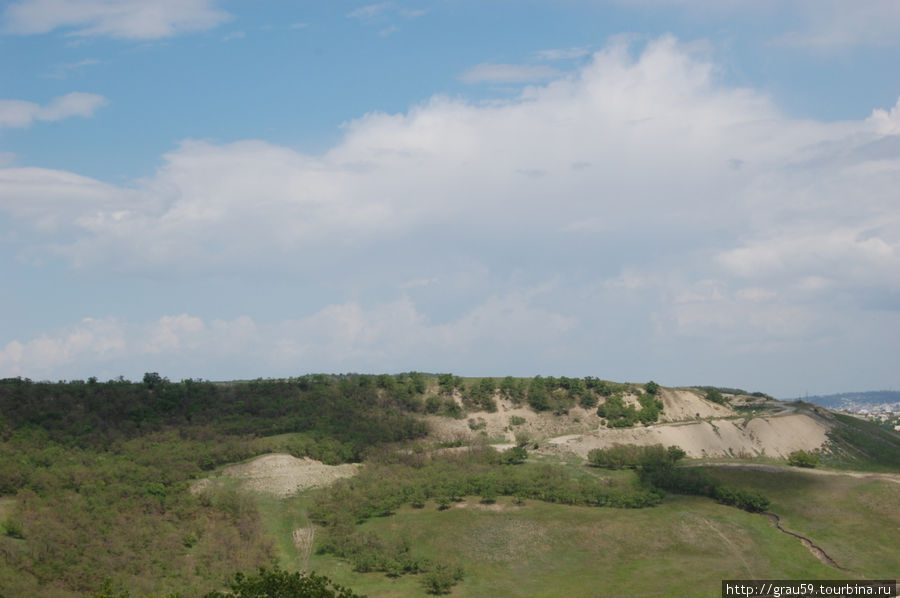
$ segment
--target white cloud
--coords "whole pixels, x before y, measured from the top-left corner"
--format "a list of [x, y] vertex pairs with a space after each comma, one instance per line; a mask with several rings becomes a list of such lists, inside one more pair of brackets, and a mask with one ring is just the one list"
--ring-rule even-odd
[[346, 15], [349, 18], [366, 19], [370, 19], [396, 9], [395, 3], [391, 2], [384, 2], [386, 3], [381, 3], [366, 5], [352, 11]]
[[576, 46], [578, 47], [560, 48], [548, 49], [537, 52], [536, 56], [538, 59], [551, 61], [564, 60], [568, 60], [576, 58], [584, 58], [590, 56], [592, 52], [589, 46]]
[[230, 19], [230, 14], [217, 8], [215, 0], [154, 0], [150, 2], [143, 0], [20, 0], [7, 5], [3, 13], [3, 30], [8, 33], [23, 34], [42, 34], [61, 28], [71, 30], [70, 35], [83, 36], [102, 36], [131, 39], [152, 39], [168, 37], [188, 32], [210, 29]]
[[556, 78], [562, 76], [561, 72], [550, 67], [539, 65], [535, 66], [529, 65], [497, 64], [483, 63], [473, 67], [462, 74], [459, 80], [470, 84], [486, 82], [499, 83], [512, 83], [533, 82]]
[[877, 132], [882, 135], [896, 135], [900, 134], [900, 98], [890, 111], [880, 109], [875, 109], [868, 120]]
[[56, 121], [75, 116], [86, 117], [91, 117], [96, 110], [108, 104], [107, 100], [103, 96], [87, 93], [73, 92], [53, 99], [49, 104], [42, 106], [35, 103], [21, 100], [0, 100], [0, 128], [7, 127], [16, 127], [21, 128], [30, 126], [34, 121]]
[[[900, 144], [896, 130], [898, 106], [875, 110], [867, 120], [830, 123], [787, 118], [764, 93], [722, 84], [707, 55], [666, 36], [648, 43], [637, 56], [626, 43], [611, 44], [570, 75], [528, 88], [511, 100], [481, 103], [436, 97], [401, 114], [370, 113], [346, 125], [343, 140], [319, 156], [260, 141], [225, 143], [186, 141], [166, 155], [157, 173], [128, 185], [112, 185], [70, 173], [37, 168], [0, 169], [0, 210], [10, 215], [18, 234], [14, 245], [26, 256], [55, 257], [89, 270], [171, 277], [231, 273], [309, 280], [347, 292], [343, 299], [318, 299], [306, 318], [281, 322], [282, 333], [249, 319], [240, 334], [268, 360], [290, 355], [299, 369], [423, 369], [497, 361], [526, 347], [534, 363], [564, 354], [556, 363], [587, 363], [594, 347], [612, 362], [631, 354], [631, 364], [664, 343], [714, 344], [722, 361], [735, 346], [764, 358], [777, 345], [787, 352], [834, 344], [833, 353], [806, 353], [830, 359], [845, 349], [834, 340], [853, 337], [854, 348], [866, 345], [852, 330], [855, 321], [875, 335], [882, 351], [897, 350], [897, 317], [875, 326], [871, 310], [896, 310], [900, 286]], [[146, 356], [212, 345], [213, 334], [225, 352], [229, 324], [204, 321], [193, 329], [171, 322], [156, 336], [143, 336]], [[557, 283], [541, 297], [515, 295], [548, 281]], [[7, 351], [10, 364], [32, 341], [21, 340]], [[477, 280], [459, 285], [455, 273], [477, 270]], [[377, 296], [374, 308], [351, 298]], [[258, 374], [272, 372], [260, 360]]]

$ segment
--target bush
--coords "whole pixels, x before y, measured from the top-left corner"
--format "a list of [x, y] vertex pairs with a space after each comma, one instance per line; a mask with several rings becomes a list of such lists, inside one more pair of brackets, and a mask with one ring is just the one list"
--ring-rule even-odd
[[426, 590], [429, 594], [438, 595], [446, 594], [450, 592], [451, 588], [464, 578], [464, 573], [461, 567], [457, 566], [452, 566], [439, 563], [432, 567], [423, 577], [422, 583]]
[[516, 446], [501, 453], [500, 457], [500, 461], [502, 464], [517, 465], [523, 463], [527, 457], [527, 450], [521, 446]]
[[612, 469], [635, 468], [640, 467], [646, 470], [652, 469], [673, 464], [684, 456], [684, 452], [680, 447], [671, 446], [666, 449], [660, 444], [649, 446], [625, 445], [617, 444], [607, 449], [594, 449], [588, 452], [588, 464], [595, 467]]
[[726, 405], [728, 402], [722, 393], [717, 389], [713, 388], [709, 388], [706, 393], [705, 398], [706, 400], [722, 405]]
[[809, 468], [815, 468], [819, 461], [819, 457], [802, 450], [791, 452], [787, 463], [791, 466]]
[[236, 574], [230, 585], [230, 593], [226, 594], [216, 591], [206, 594], [203, 598], [361, 598], [365, 598], [347, 588], [334, 583], [325, 576], [314, 573], [302, 574], [297, 572], [289, 573], [276, 568], [272, 570], [261, 568], [256, 575], [246, 576], [240, 573]]
[[653, 381], [651, 381], [645, 384], [644, 388], [647, 393], [651, 395], [657, 395], [660, 389], [659, 385]]

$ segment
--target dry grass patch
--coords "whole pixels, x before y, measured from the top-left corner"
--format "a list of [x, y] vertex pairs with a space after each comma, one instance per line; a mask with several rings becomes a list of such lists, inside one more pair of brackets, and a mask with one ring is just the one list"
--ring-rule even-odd
[[243, 488], [281, 498], [287, 497], [307, 489], [327, 486], [339, 479], [354, 476], [357, 472], [359, 464], [326, 465], [310, 458], [298, 458], [285, 454], [272, 454], [259, 457], [246, 462], [226, 467], [215, 477], [200, 480], [193, 485], [192, 491], [196, 493], [212, 486], [220, 485], [230, 479], [238, 481]]

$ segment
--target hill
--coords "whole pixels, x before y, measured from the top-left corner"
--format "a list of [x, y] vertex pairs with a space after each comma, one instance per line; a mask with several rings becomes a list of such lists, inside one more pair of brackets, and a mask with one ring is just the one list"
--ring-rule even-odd
[[[277, 563], [289, 570], [314, 569], [371, 596], [425, 596], [428, 582], [445, 580], [459, 596], [591, 594], [646, 596], [691, 595], [689, 586], [661, 585], [654, 580], [675, 579], [682, 568], [707, 572], [700, 582], [743, 576], [843, 578], [884, 576], [897, 562], [872, 559], [879, 550], [890, 552], [883, 525], [898, 513], [893, 477], [817, 476], [782, 470], [707, 470], [729, 487], [715, 494], [713, 478], [684, 473], [705, 485], [699, 497], [676, 494], [690, 484], [656, 486], [638, 464], [621, 472], [585, 467], [589, 450], [618, 444], [681, 446], [696, 466], [727, 460], [742, 464], [783, 464], [794, 449], [815, 452], [828, 467], [864, 471], [900, 471], [900, 436], [868, 423], [809, 403], [783, 403], [762, 395], [704, 387], [673, 389], [656, 385], [551, 377], [489, 379], [409, 373], [394, 376], [314, 375], [290, 379], [219, 383], [196, 381], [172, 382], [151, 373], [142, 381], [43, 383], [17, 379], [0, 381], [0, 582], [4, 597], [81, 598], [99, 590], [105, 578], [135, 598], [177, 591], [189, 598], [220, 587], [231, 573]], [[734, 508], [733, 497], [765, 493], [784, 526], [812, 540], [846, 569], [836, 570], [820, 563], [798, 540], [778, 530], [766, 518]], [[865, 530], [867, 543], [818, 513], [830, 499], [846, 508], [856, 529]]]
[[855, 392], [826, 395], [818, 395], [805, 397], [805, 401], [827, 407], [831, 409], [856, 411], [877, 406], [888, 405], [895, 406], [896, 410], [900, 411], [900, 391], [868, 391], [866, 392]]

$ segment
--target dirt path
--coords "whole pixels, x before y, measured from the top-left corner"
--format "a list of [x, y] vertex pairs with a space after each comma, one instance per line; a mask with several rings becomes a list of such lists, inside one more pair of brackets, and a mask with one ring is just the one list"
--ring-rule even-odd
[[742, 562], [748, 574], [748, 579], [751, 579], [755, 577], [748, 563], [739, 549], [725, 534], [708, 519], [703, 518], [703, 522], [721, 537], [724, 543], [728, 545], [731, 550]]
[[716, 467], [764, 471], [776, 473], [793, 472], [807, 473], [815, 475], [832, 476], [847, 476], [862, 479], [880, 480], [900, 484], [900, 474], [886, 473], [875, 473], [852, 471], [844, 471], [824, 470], [812, 468], [800, 468], [788, 466], [756, 463], [701, 463], [691, 464], [687, 466]]
[[305, 573], [307, 570], [308, 562], [311, 555], [315, 536], [315, 530], [314, 526], [310, 525], [303, 528], [299, 528], [293, 531], [292, 536], [293, 542], [298, 551], [298, 558], [301, 572]]

